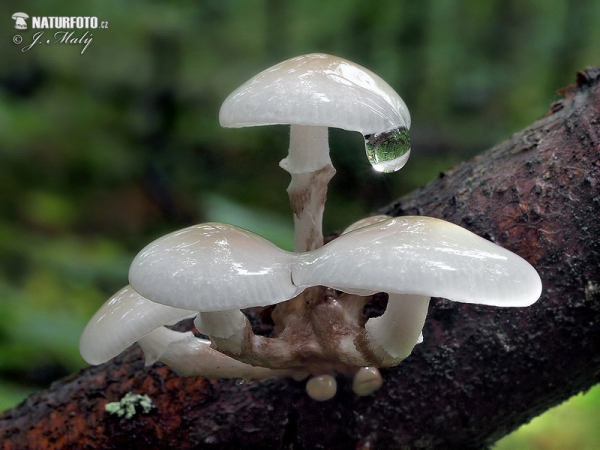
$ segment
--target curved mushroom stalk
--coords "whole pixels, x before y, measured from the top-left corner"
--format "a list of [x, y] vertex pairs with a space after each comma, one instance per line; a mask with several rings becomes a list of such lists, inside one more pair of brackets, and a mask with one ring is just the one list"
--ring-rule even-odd
[[202, 376], [209, 379], [230, 378], [240, 378], [247, 381], [258, 380], [280, 376], [289, 376], [293, 372], [289, 370], [275, 370], [262, 367], [257, 367], [241, 362], [210, 347], [210, 341], [197, 338], [190, 332], [186, 333], [177, 332], [164, 327], [160, 327], [142, 338], [138, 342], [146, 355], [146, 364], [150, 365], [157, 361], [165, 363], [181, 376]]
[[247, 329], [251, 332], [251, 326], [245, 315], [239, 309], [233, 310], [200, 312], [194, 321], [194, 324], [199, 332], [212, 338], [219, 349], [235, 355], [240, 354], [243, 340]]
[[397, 171], [405, 164], [410, 153], [410, 141], [408, 134], [410, 115], [404, 101], [385, 81], [367, 69], [344, 59], [324, 54], [308, 54], [284, 61], [256, 75], [229, 95], [220, 109], [220, 124], [225, 127], [240, 127], [279, 124], [291, 124], [289, 154], [279, 165], [293, 176], [288, 190], [295, 221], [295, 251], [310, 251], [323, 245], [321, 225], [328, 182], [335, 173], [329, 156], [328, 126], [363, 133], [367, 155], [375, 170], [385, 172]]
[[[377, 318], [371, 318], [365, 323], [366, 336], [370, 349], [381, 358], [382, 364], [387, 365], [396, 365], [410, 354], [415, 345], [423, 341], [422, 330], [427, 313], [430, 297], [414, 295], [388, 294], [388, 305], [383, 315]], [[353, 389], [357, 395], [367, 395], [362, 392], [370, 393], [381, 386], [381, 376], [376, 368], [361, 368], [360, 372], [354, 378]], [[357, 229], [373, 225], [392, 219], [389, 215], [376, 215], [359, 220], [345, 229], [342, 234], [346, 234]]]
[[383, 365], [390, 366], [396, 365], [409, 356], [416, 344], [422, 340], [422, 331], [427, 314], [430, 297], [415, 295], [390, 294], [387, 307], [383, 315], [379, 317], [369, 319], [365, 325], [367, 339], [370, 344], [372, 351], [381, 356]]

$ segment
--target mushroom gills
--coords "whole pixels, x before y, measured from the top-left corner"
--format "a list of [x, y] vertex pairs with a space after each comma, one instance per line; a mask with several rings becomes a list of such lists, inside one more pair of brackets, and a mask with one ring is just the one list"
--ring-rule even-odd
[[379, 133], [365, 135], [365, 147], [368, 160], [376, 171], [387, 173], [395, 172], [401, 169], [406, 163], [409, 157], [411, 148], [410, 136], [406, 127], [400, 127], [393, 130]]

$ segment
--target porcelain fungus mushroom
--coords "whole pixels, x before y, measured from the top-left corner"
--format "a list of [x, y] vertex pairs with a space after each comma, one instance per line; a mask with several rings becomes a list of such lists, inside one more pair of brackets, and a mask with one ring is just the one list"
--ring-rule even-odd
[[376, 170], [386, 172], [398, 171], [406, 162], [410, 153], [410, 141], [408, 133], [410, 126], [410, 114], [403, 100], [385, 81], [367, 69], [341, 58], [324, 54], [309, 54], [287, 60], [261, 72], [238, 88], [227, 97], [220, 110], [220, 124], [225, 127], [241, 127], [280, 124], [291, 125], [289, 154], [280, 164], [292, 177], [288, 190], [295, 220], [295, 251], [305, 251], [320, 247], [323, 243], [321, 224], [328, 183], [335, 172], [329, 155], [328, 126], [364, 134], [367, 155]]
[[[458, 226], [434, 218], [378, 216], [356, 224], [338, 238], [315, 250], [304, 252], [286, 252], [255, 234], [230, 225], [209, 223], [190, 227], [163, 237], [144, 248], [134, 260], [130, 272], [130, 284], [106, 303], [88, 324], [81, 341], [81, 353], [88, 362], [95, 364], [107, 361], [137, 340], [146, 354], [147, 362], [162, 361], [183, 375], [200, 375], [212, 378], [236, 378], [257, 379], [286, 375], [299, 379], [310, 376], [305, 389], [315, 400], [328, 400], [336, 393], [335, 375], [341, 373], [354, 377], [353, 388], [358, 395], [368, 395], [382, 385], [377, 367], [395, 366], [409, 354], [420, 339], [430, 297], [434, 296], [462, 302], [501, 306], [527, 306], [536, 301], [541, 292], [541, 282], [536, 270], [520, 257]], [[274, 328], [271, 336], [257, 336], [239, 308], [277, 304], [272, 314]], [[367, 319], [362, 312], [370, 294], [385, 291], [389, 296], [387, 308], [381, 317]], [[208, 339], [170, 330], [162, 326], [196, 314], [196, 326]]]
[[[321, 224], [328, 183], [334, 173], [328, 149], [328, 126], [361, 132], [365, 136], [368, 159], [378, 171], [395, 171], [403, 166], [410, 152], [408, 133], [411, 118], [402, 99], [380, 77], [353, 63], [330, 55], [311, 54], [284, 61], [249, 80], [226, 99], [219, 114], [222, 125], [232, 127], [274, 124], [291, 124], [289, 155], [279, 164], [293, 176], [288, 191], [294, 214], [295, 230], [294, 252], [285, 251], [255, 234], [228, 224], [205, 223], [171, 233], [146, 246], [135, 258], [129, 271], [129, 284], [106, 302], [88, 323], [80, 342], [81, 355], [91, 364], [104, 363], [137, 341], [145, 353], [147, 365], [161, 360], [182, 375], [253, 380], [286, 375], [298, 380], [307, 379], [306, 392], [319, 402], [333, 397], [337, 391], [336, 374], [353, 376], [352, 390], [358, 395], [369, 395], [383, 384], [378, 368], [398, 365], [421, 340], [430, 297], [443, 297], [454, 301], [499, 306], [529, 306], [541, 295], [541, 281], [535, 270], [522, 258], [458, 226], [434, 218], [374, 216], [354, 223], [339, 237], [324, 246]], [[242, 309], [275, 305], [270, 314], [274, 326], [270, 335], [256, 334]], [[367, 317], [364, 306], [379, 292], [388, 295], [387, 307], [380, 317]], [[207, 339], [164, 327], [193, 316], [196, 329]]]

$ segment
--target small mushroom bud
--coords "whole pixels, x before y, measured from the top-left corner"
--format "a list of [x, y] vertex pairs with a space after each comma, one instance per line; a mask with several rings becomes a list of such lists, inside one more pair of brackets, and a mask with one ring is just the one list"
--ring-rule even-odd
[[335, 396], [337, 389], [337, 382], [333, 376], [326, 374], [324, 375], [314, 376], [309, 379], [306, 385], [306, 392], [311, 398], [317, 401], [325, 401], [329, 400]]
[[353, 379], [352, 388], [357, 395], [362, 396], [370, 395], [381, 387], [383, 382], [381, 375], [378, 369], [374, 367], [363, 367], [358, 370]]

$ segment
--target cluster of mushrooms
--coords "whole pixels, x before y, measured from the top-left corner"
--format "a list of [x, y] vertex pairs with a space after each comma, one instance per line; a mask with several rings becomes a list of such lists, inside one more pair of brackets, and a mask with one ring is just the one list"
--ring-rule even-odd
[[[421, 340], [430, 297], [443, 297], [454, 301], [499, 306], [529, 306], [541, 295], [541, 280], [533, 267], [520, 257], [456, 225], [435, 218], [374, 216], [354, 223], [337, 238], [323, 246], [322, 219], [328, 183], [335, 172], [329, 156], [328, 126], [363, 133], [368, 158], [376, 171], [393, 172], [403, 167], [410, 153], [410, 116], [404, 101], [386, 82], [370, 71], [347, 60], [324, 54], [309, 54], [287, 60], [260, 73], [231, 93], [222, 106], [219, 119], [224, 128], [279, 124], [291, 124], [289, 154], [279, 165], [292, 175], [288, 190], [295, 223], [294, 252], [285, 251], [254, 233], [223, 223], [203, 223], [163, 236], [145, 247], [135, 258], [129, 271], [129, 284], [108, 300], [92, 318], [81, 336], [80, 351], [89, 364], [103, 364], [137, 342], [144, 351], [147, 365], [162, 361], [183, 376], [199, 375], [210, 379], [233, 378], [256, 380], [283, 375], [306, 381], [306, 392], [315, 400], [328, 400], [337, 393], [336, 374], [353, 377], [352, 390], [358, 395], [368, 395], [380, 388], [383, 382], [378, 368], [398, 365]], [[256, 335], [242, 308], [275, 305], [271, 315], [274, 326], [271, 336]], [[382, 316], [368, 318], [364, 313], [365, 305], [375, 293], [386, 293], [389, 301]], [[194, 318], [196, 328], [206, 339], [167, 327], [187, 318]]]

